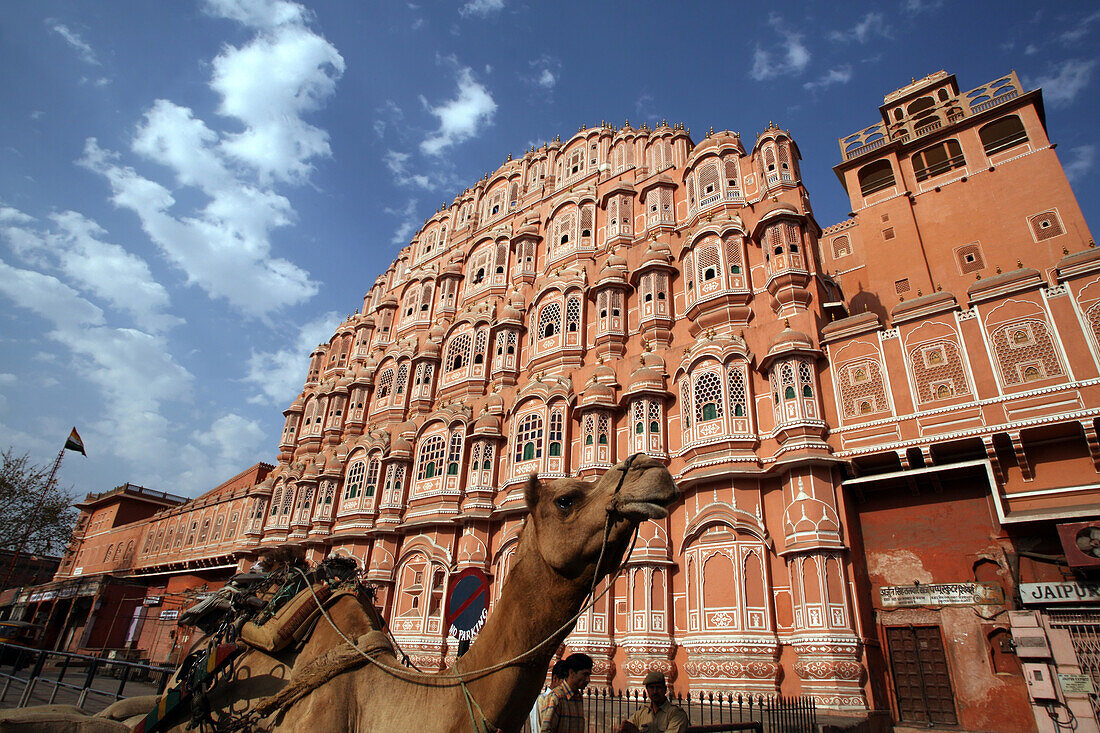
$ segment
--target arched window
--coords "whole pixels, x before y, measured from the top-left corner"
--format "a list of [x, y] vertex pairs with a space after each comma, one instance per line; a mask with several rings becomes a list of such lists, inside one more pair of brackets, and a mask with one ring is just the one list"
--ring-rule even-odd
[[556, 457], [561, 456], [562, 452], [563, 434], [563, 425], [564, 421], [562, 411], [556, 410], [550, 415], [548, 453], [550, 457]]
[[711, 372], [704, 372], [695, 381], [695, 405], [697, 421], [706, 421], [719, 418], [722, 414], [722, 391], [719, 376]]
[[574, 296], [570, 296], [567, 300], [566, 305], [566, 330], [571, 333], [578, 332], [580, 323], [580, 301], [578, 297]]
[[921, 181], [961, 167], [965, 166], [965, 160], [959, 142], [954, 139], [948, 139], [917, 152], [911, 157], [917, 181]]
[[433, 478], [437, 473], [442, 464], [445, 446], [444, 438], [439, 435], [432, 435], [424, 440], [420, 447], [418, 460], [419, 464], [418, 480]]
[[895, 179], [892, 167], [888, 160], [883, 159], [871, 163], [860, 169], [857, 174], [862, 196], [867, 196], [895, 185]]
[[460, 369], [466, 366], [470, 359], [470, 350], [472, 339], [468, 333], [463, 333], [455, 337], [451, 342], [444, 360], [444, 368], [448, 371], [452, 371]]
[[538, 333], [540, 338], [545, 338], [553, 336], [561, 332], [561, 304], [558, 302], [550, 302], [542, 308], [540, 313]]
[[392, 368], [388, 368], [381, 373], [378, 380], [377, 397], [380, 399], [387, 397], [391, 390], [394, 377], [394, 373]]
[[352, 499], [358, 497], [361, 491], [364, 477], [366, 464], [364, 460], [356, 460], [350, 464], [345, 477], [345, 484], [344, 499]]
[[537, 414], [529, 414], [521, 420], [518, 427], [516, 437], [516, 462], [527, 461], [542, 457], [543, 426], [542, 417]]
[[978, 132], [987, 156], [1029, 141], [1023, 124], [1017, 115], [1009, 115], [981, 127]]
[[461, 460], [462, 448], [462, 435], [460, 431], [456, 430], [451, 433], [448, 451], [447, 475], [457, 475], [459, 471], [459, 465]]

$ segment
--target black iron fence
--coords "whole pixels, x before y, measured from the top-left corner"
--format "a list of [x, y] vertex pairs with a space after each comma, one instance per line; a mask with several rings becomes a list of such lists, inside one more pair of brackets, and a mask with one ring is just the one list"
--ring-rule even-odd
[[159, 693], [163, 691], [175, 668], [155, 666], [134, 662], [72, 653], [40, 650], [12, 644], [0, 643], [0, 707], [25, 707], [31, 705], [62, 703], [76, 705], [90, 712], [95, 712], [120, 699], [132, 696]]
[[[770, 733], [810, 733], [816, 729], [816, 708], [813, 698], [752, 695], [740, 693], [696, 693], [670, 695], [671, 701], [687, 713], [691, 733], [719, 733], [727, 731], [754, 730]], [[646, 703], [644, 691], [638, 690], [615, 691], [604, 688], [588, 687], [583, 694], [584, 707], [589, 733], [610, 733], [619, 729], [620, 724]], [[524, 733], [530, 733], [530, 723], [524, 725]]]

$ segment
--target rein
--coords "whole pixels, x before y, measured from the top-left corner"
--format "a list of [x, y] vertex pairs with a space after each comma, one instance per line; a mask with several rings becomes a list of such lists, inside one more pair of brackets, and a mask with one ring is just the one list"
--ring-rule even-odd
[[[600, 553], [596, 563], [592, 586], [588, 595], [589, 600], [582, 604], [580, 610], [560, 627], [536, 645], [512, 658], [480, 669], [468, 671], [461, 674], [410, 672], [384, 664], [370, 655], [349, 638], [336, 624], [308, 582], [306, 586], [316, 603], [322, 615], [336, 633], [366, 661], [392, 677], [418, 685], [431, 686], [461, 687], [474, 730], [479, 732], [496, 730], [469, 691], [465, 684], [519, 663], [544, 647], [575, 624], [577, 620], [611, 590], [630, 557], [636, 544], [639, 527], [635, 523], [629, 547], [603, 590], [596, 595], [595, 589], [598, 582], [599, 571], [608, 547], [613, 519], [623, 516], [613, 504], [608, 506]], [[631, 454], [618, 469], [622, 472], [612, 497], [617, 497], [633, 462], [639, 454]], [[301, 698], [300, 693], [292, 699], [285, 697], [262, 717], [267, 717], [279, 710], [287, 707]], [[481, 718], [481, 725], [477, 724], [474, 714], [475, 707]], [[295, 568], [296, 572], [306, 577], [301, 569]]]

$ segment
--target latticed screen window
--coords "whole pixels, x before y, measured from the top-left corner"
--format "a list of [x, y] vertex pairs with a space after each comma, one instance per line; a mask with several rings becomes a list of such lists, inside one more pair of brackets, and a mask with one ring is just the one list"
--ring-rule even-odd
[[594, 216], [594, 206], [586, 206], [581, 210], [580, 225], [580, 235], [582, 238], [591, 237], [592, 233]]
[[482, 328], [477, 331], [474, 344], [473, 363], [478, 364], [483, 363], [487, 340], [487, 329]]
[[798, 364], [799, 380], [803, 397], [811, 398], [814, 396], [813, 385], [813, 373], [808, 362], [800, 361]]
[[727, 265], [731, 274], [736, 275], [741, 274], [742, 270], [742, 265], [741, 248], [735, 236], [731, 235], [726, 237], [724, 244], [724, 249]]
[[599, 411], [597, 418], [597, 443], [600, 445], [606, 445], [609, 443], [610, 423], [608, 414], [604, 411]]
[[577, 296], [572, 296], [567, 300], [566, 307], [566, 331], [574, 333], [579, 331], [581, 313], [580, 300]]
[[379, 399], [387, 397], [391, 390], [394, 377], [394, 373], [392, 368], [388, 368], [381, 373], [378, 381], [377, 396]]
[[716, 278], [720, 268], [720, 264], [717, 246], [709, 242], [710, 237], [707, 244], [700, 249], [697, 257], [698, 267], [698, 277], [701, 283], [705, 283]]
[[445, 446], [444, 438], [438, 435], [434, 435], [425, 439], [420, 448], [419, 459], [418, 480], [434, 478], [440, 471], [443, 459]]
[[833, 239], [832, 242], [833, 255], [834, 259], [850, 255], [852, 251], [849, 237], [845, 235]]
[[718, 166], [714, 162], [703, 166], [699, 173], [699, 197], [704, 200], [714, 194], [719, 192], [719, 181]]
[[561, 304], [557, 302], [551, 302], [542, 308], [539, 318], [538, 338], [544, 338], [556, 335], [561, 332]]
[[738, 165], [736, 160], [731, 158], [726, 160], [724, 164], [727, 188], [733, 192], [739, 188], [738, 177]]
[[1036, 320], [1026, 320], [1017, 322], [1001, 327], [993, 333], [993, 342], [998, 359], [1003, 380], [1006, 385], [1013, 385], [1063, 375], [1060, 360], [1044, 323]]
[[273, 516], [277, 515], [282, 493], [282, 488], [277, 486], [272, 496], [270, 507], [270, 515]]
[[458, 430], [451, 433], [448, 452], [447, 465], [447, 475], [457, 475], [459, 471], [459, 465], [461, 460], [462, 446], [462, 435]]
[[564, 421], [562, 411], [556, 410], [550, 415], [548, 452], [549, 456], [554, 457], [561, 456], [562, 452], [563, 438], [563, 427]]
[[643, 400], [635, 400], [633, 407], [633, 412], [634, 434], [645, 434], [645, 404]]
[[537, 414], [529, 414], [520, 421], [517, 431], [515, 462], [519, 462], [542, 458], [543, 424], [541, 416]]
[[956, 251], [956, 257], [961, 274], [967, 274], [978, 271], [984, 268], [984, 260], [980, 245], [976, 243], [959, 247]]
[[747, 416], [747, 395], [745, 375], [742, 369], [737, 366], [730, 366], [727, 373], [728, 381], [729, 401], [732, 417], [742, 417]]
[[475, 473], [480, 470], [480, 464], [483, 444], [480, 442], [474, 442], [471, 449], [471, 457], [469, 469], [471, 473]]
[[1065, 233], [1063, 225], [1057, 212], [1052, 210], [1029, 217], [1029, 222], [1035, 241], [1039, 242], [1047, 240]]
[[365, 471], [365, 462], [362, 460], [355, 460], [348, 469], [345, 480], [345, 488], [344, 495], [346, 499], [352, 499], [358, 497], [362, 488]]
[[457, 336], [453, 339], [448, 350], [444, 363], [446, 371], [452, 371], [460, 369], [466, 366], [469, 361], [469, 354], [472, 340], [469, 334], [464, 333]]
[[280, 512], [283, 516], [289, 514], [293, 504], [294, 491], [292, 487], [288, 487], [284, 493], [283, 499]]
[[662, 409], [660, 403], [655, 400], [648, 400], [648, 409], [649, 431], [652, 436], [660, 433], [663, 421], [662, 414]]
[[407, 382], [408, 374], [408, 363], [404, 362], [399, 366], [396, 378], [395, 379], [395, 393], [400, 394], [404, 393]]
[[595, 441], [595, 419], [592, 413], [590, 413], [585, 416], [584, 427], [584, 443], [586, 446], [593, 445]]
[[701, 422], [716, 419], [722, 417], [722, 390], [719, 376], [711, 372], [705, 372], [697, 377], [695, 381], [695, 405], [696, 421]]

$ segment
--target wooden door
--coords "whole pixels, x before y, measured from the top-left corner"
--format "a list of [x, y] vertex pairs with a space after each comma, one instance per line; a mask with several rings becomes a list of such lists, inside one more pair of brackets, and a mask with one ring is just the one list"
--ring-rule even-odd
[[900, 722], [911, 722], [931, 724], [957, 724], [957, 719], [952, 688], [939, 626], [900, 626], [886, 628], [887, 641]]

